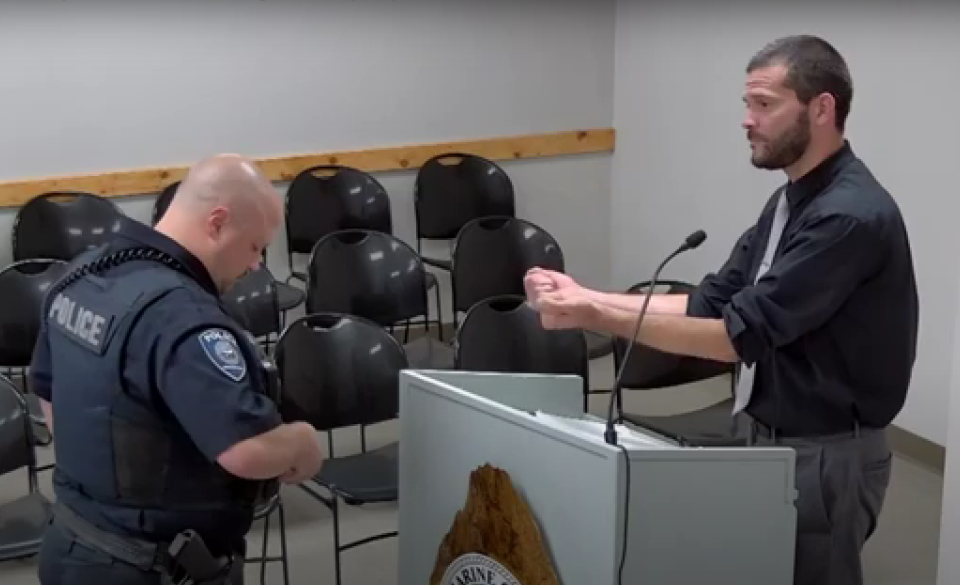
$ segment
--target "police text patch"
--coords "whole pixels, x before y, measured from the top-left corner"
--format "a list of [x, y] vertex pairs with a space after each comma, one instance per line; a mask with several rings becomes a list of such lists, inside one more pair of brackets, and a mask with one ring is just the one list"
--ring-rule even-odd
[[109, 327], [114, 315], [90, 308], [84, 301], [82, 297], [78, 300], [64, 293], [59, 293], [54, 299], [50, 307], [48, 315], [49, 322], [71, 339], [78, 342], [84, 347], [102, 355]]
[[224, 374], [233, 381], [238, 382], [244, 379], [247, 369], [245, 360], [233, 334], [223, 329], [209, 329], [199, 334], [199, 341], [209, 359]]

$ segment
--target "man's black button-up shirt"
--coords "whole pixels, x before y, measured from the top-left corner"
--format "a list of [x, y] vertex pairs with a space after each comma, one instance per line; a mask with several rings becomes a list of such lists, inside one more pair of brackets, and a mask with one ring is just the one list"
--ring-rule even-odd
[[754, 284], [772, 225], [778, 197], [771, 196], [756, 224], [742, 235], [721, 271], [707, 276], [689, 298], [688, 316], [721, 318], [742, 362], [756, 365], [755, 385], [747, 412], [760, 422], [789, 434], [835, 433], [851, 429], [855, 420], [862, 426], [879, 428], [890, 424], [904, 404], [914, 362], [917, 340], [919, 304], [908, 234], [896, 203], [845, 141], [842, 148], [809, 173], [785, 187], [790, 214], [770, 269]]

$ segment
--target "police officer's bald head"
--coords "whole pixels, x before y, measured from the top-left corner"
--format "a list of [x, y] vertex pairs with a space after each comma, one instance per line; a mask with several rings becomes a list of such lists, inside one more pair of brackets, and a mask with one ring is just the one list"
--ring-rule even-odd
[[191, 167], [156, 229], [174, 239], [202, 261], [222, 292], [246, 271], [259, 263], [262, 252], [272, 239], [282, 220], [282, 206], [279, 195], [274, 187], [252, 161], [236, 154], [222, 154], [204, 160]]

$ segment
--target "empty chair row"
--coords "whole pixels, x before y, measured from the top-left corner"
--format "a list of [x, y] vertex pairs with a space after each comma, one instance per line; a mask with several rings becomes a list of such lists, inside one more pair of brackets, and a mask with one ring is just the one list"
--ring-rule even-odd
[[[355, 228], [394, 233], [390, 199], [384, 186], [370, 174], [355, 168], [338, 165], [321, 165], [305, 169], [292, 180], [286, 193], [286, 226], [289, 269], [296, 276], [303, 277], [295, 271], [293, 259], [296, 254], [310, 254], [317, 241], [333, 231]], [[452, 242], [462, 227], [474, 219], [486, 216], [515, 216], [515, 195], [512, 181], [506, 172], [492, 161], [476, 155], [461, 153], [444, 153], [427, 160], [417, 171], [413, 192], [416, 248], [422, 254], [422, 243], [427, 240]], [[428, 257], [423, 258], [428, 265], [449, 269], [450, 259]]]
[[[289, 261], [292, 275], [306, 281], [305, 273], [294, 270], [293, 255], [310, 252], [319, 239], [335, 231], [354, 228], [393, 233], [390, 201], [383, 186], [370, 174], [348, 167], [328, 165], [306, 169], [295, 177], [287, 192], [286, 217]], [[433, 157], [418, 170], [415, 188], [418, 250], [422, 239], [453, 239], [470, 219], [495, 213], [507, 218], [514, 215], [513, 185], [505, 172], [492, 162], [474, 155], [453, 153]], [[44, 194], [27, 203], [20, 211], [13, 237], [15, 258], [55, 258], [67, 260], [111, 238], [121, 224], [123, 213], [111, 201], [89, 194], [72, 192]], [[279, 304], [282, 312], [295, 307], [305, 299], [302, 291], [277, 282]], [[155, 225], [174, 197], [179, 186], [178, 182], [167, 186], [156, 199], [151, 219]], [[460, 271], [458, 291], [479, 290], [489, 280]], [[441, 292], [435, 275], [428, 271], [425, 276], [428, 288], [434, 290], [438, 324], [443, 313]], [[454, 292], [454, 325], [459, 314], [487, 293], [457, 299]], [[424, 262], [451, 268], [452, 258], [437, 262], [425, 257]], [[498, 294], [517, 290], [494, 287], [487, 294]], [[444, 337], [441, 326], [438, 337]], [[536, 260], [528, 259], [522, 265]]]

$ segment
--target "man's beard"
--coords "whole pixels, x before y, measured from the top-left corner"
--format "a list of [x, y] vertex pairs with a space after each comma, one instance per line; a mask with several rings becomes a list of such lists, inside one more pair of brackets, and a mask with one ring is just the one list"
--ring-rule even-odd
[[783, 169], [797, 162], [805, 152], [810, 142], [809, 117], [806, 108], [799, 115], [793, 126], [789, 128], [776, 138], [769, 142], [757, 143], [757, 149], [751, 158], [751, 163], [757, 168], [771, 170], [778, 170]]

